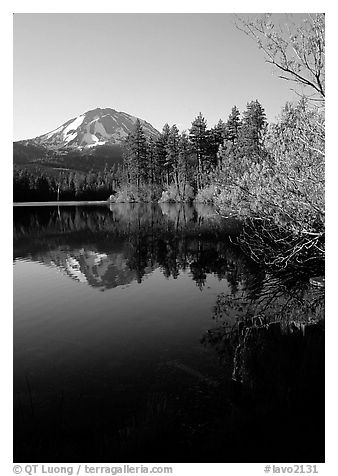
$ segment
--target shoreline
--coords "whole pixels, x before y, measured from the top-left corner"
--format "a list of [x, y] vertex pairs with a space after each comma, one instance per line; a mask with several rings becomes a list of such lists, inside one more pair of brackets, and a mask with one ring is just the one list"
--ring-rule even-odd
[[109, 205], [110, 202], [106, 200], [107, 201], [59, 201], [37, 202], [13, 202], [13, 207], [35, 206], [67, 206], [88, 205]]
[[159, 204], [163, 203], [172, 204], [191, 204], [195, 202], [213, 206], [213, 204], [209, 203], [205, 203], [201, 201], [160, 201], [162, 202], [156, 201], [132, 201], [118, 202], [106, 200], [96, 201], [85, 200], [87, 201], [45, 201], [37, 202], [13, 202], [13, 207], [32, 206], [66, 206], [89, 205], [104, 205], [132, 203], [136, 204], [141, 203], [152, 203]]

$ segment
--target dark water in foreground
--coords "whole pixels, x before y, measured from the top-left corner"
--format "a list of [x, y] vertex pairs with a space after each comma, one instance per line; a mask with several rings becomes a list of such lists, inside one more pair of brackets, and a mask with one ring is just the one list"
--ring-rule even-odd
[[318, 462], [324, 460], [324, 335], [322, 322], [317, 322], [323, 311], [323, 292], [308, 289], [308, 276], [273, 276], [247, 259], [233, 242], [241, 227], [234, 221], [220, 219], [210, 207], [123, 204], [97, 207], [15, 207], [14, 212], [14, 462]]

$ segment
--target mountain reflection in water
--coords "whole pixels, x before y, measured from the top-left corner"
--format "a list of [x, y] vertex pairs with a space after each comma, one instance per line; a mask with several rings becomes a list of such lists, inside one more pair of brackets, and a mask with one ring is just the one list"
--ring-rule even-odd
[[49, 208], [32, 208], [27, 214], [27, 208], [15, 208], [14, 249], [14, 258], [28, 258], [50, 266], [54, 266], [75, 280], [102, 289], [109, 289], [135, 281], [140, 282], [156, 268], [160, 268], [164, 276], [176, 278], [181, 271], [189, 270], [193, 279], [201, 289], [205, 284], [207, 273], [215, 273], [220, 279], [227, 278], [235, 290], [241, 278], [245, 278], [248, 273], [244, 273], [245, 262], [238, 251], [225, 236], [237, 233], [240, 227], [234, 220], [226, 222], [219, 217], [211, 206], [199, 204], [194, 207], [186, 205], [112, 204], [109, 209], [105, 207], [89, 208], [81, 207]]
[[234, 243], [242, 227], [237, 221], [220, 218], [211, 206], [179, 204], [114, 204], [109, 207], [14, 207], [14, 462], [109, 462], [113, 461], [138, 462], [222, 462], [323, 461], [324, 363], [323, 292], [309, 289], [307, 276], [283, 273], [275, 276], [249, 260]]

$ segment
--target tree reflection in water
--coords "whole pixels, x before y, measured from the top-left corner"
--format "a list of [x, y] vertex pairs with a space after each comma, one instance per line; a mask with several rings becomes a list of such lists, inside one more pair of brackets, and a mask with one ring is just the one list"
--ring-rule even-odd
[[[79, 280], [79, 276], [91, 286], [108, 289], [137, 280], [140, 284], [144, 278], [156, 268], [160, 268], [166, 277], [176, 279], [182, 271], [189, 270], [192, 278], [201, 290], [205, 284], [207, 273], [215, 273], [219, 279], [228, 278], [235, 293], [238, 281], [251, 268], [255, 268], [229, 240], [229, 236], [237, 233], [241, 226], [235, 221], [226, 221], [217, 216], [212, 207], [199, 205], [195, 207], [184, 204], [171, 206], [167, 204], [156, 205], [152, 204], [114, 204], [109, 207], [63, 207], [59, 209], [47, 207], [14, 209], [14, 258], [23, 258], [28, 257], [48, 265], [55, 265], [75, 279]], [[77, 273], [72, 273], [72, 267], [76, 269]]]
[[[301, 276], [289, 271], [275, 275], [266, 272], [265, 279], [259, 282], [259, 287], [248, 287], [240, 293], [229, 295], [223, 293], [218, 296], [213, 315], [219, 326], [207, 332], [201, 341], [206, 345], [215, 349], [231, 382], [232, 402], [235, 412], [240, 412], [244, 417], [242, 431], [247, 431], [248, 420], [256, 428], [255, 436], [265, 442], [267, 433], [271, 435], [275, 450], [288, 440], [293, 454], [313, 454], [314, 461], [324, 458], [324, 422], [325, 418], [324, 379], [324, 292], [320, 289], [312, 289], [309, 285], [309, 277], [305, 272]], [[240, 424], [237, 430], [241, 432]]]

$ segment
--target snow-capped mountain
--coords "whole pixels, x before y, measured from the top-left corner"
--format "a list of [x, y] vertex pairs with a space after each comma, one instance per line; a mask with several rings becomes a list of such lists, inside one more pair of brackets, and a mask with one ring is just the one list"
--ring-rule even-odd
[[[129, 284], [137, 280], [137, 273], [128, 266], [128, 261], [122, 252], [111, 252], [107, 254], [103, 252], [99, 252], [86, 247], [69, 251], [57, 249], [49, 251], [38, 257], [38, 261], [44, 264], [55, 268], [77, 282], [86, 284], [92, 287], [102, 289], [109, 289], [124, 285]], [[146, 268], [145, 272], [148, 274], [153, 270], [150, 268]]]
[[[110, 108], [101, 109], [101, 107], [87, 112], [75, 118], [71, 119], [56, 129], [50, 132], [29, 140], [19, 142], [25, 145], [36, 145], [45, 147], [51, 149], [67, 148], [68, 149], [86, 149], [104, 145], [120, 144], [127, 135], [135, 129], [137, 118], [124, 112], [119, 112]], [[159, 133], [152, 125], [144, 120], [139, 119], [146, 137], [151, 138], [158, 137]]]

